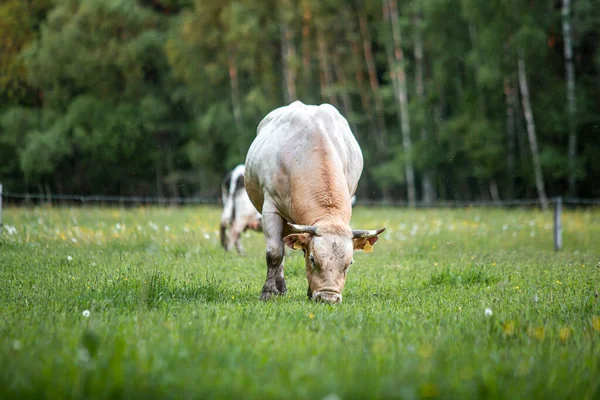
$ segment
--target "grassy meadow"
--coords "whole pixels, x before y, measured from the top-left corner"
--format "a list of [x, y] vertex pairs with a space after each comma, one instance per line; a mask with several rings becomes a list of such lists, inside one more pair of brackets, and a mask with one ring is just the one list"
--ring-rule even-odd
[[243, 236], [246, 256], [223, 252], [217, 241], [220, 208], [207, 206], [176, 208], [4, 208], [4, 228], [0, 244], [0, 399], [144, 399], [267, 398], [312, 399], [397, 398], [506, 398], [599, 399], [600, 387], [600, 210], [566, 211], [563, 217], [563, 251], [552, 251], [552, 212], [513, 209], [417, 210], [356, 207], [353, 228], [387, 228], [371, 253], [357, 253], [348, 277], [342, 304], [332, 306], [308, 302], [302, 253], [289, 251], [286, 263], [288, 294], [266, 303], [258, 300], [266, 272], [263, 236], [250, 231]]

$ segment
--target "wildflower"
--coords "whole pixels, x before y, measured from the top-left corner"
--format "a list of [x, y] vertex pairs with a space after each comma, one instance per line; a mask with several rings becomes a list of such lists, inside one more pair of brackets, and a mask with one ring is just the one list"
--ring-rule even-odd
[[490, 265], [495, 266], [497, 265], [496, 262], [494, 262]]
[[592, 318], [592, 328], [596, 331], [600, 332], [600, 317], [598, 316], [596, 316]]
[[559, 337], [561, 341], [565, 341], [569, 339], [571, 337], [572, 333], [572, 328], [568, 326], [561, 328], [559, 332]]
[[71, 237], [71, 241], [74, 243], [78, 242], [77, 241], [77, 239], [73, 237], [72, 239]]
[[170, 227], [167, 225], [165, 225], [164, 228], [164, 230], [168, 232], [169, 230], [170, 232]]
[[204, 238], [208, 240], [209, 238], [210, 240], [210, 235], [207, 233], [205, 233], [204, 236]]
[[560, 285], [563, 283], [559, 280], [556, 280], [556, 282], [559, 286]]
[[70, 256], [67, 256], [67, 261], [69, 261], [69, 262], [73, 260], [72, 256], [68, 255]]
[[537, 327], [532, 329], [530, 328], [528, 334], [529, 332], [529, 336], [534, 338], [538, 340], [543, 340], [545, 336], [545, 329], [542, 325], [542, 327]]
[[79, 361], [83, 364], [85, 364], [89, 362], [90, 360], [90, 354], [87, 348], [84, 348], [82, 347], [78, 349], [77, 353], [77, 357]]
[[235, 298], [235, 296], [232, 296], [232, 300], [236, 299]]
[[535, 303], [536, 301], [536, 304], [539, 300], [539, 298], [537, 294], [535, 294], [533, 299]]
[[17, 231], [15, 227], [14, 226], [6, 225], [6, 231], [8, 235], [13, 235], [17, 233]]
[[503, 325], [503, 330], [505, 335], [509, 336], [513, 335], [515, 327], [515, 325], [514, 321], [510, 320], [506, 321], [505, 321]]
[[18, 351], [21, 349], [22, 345], [20, 341], [15, 339], [15, 340], [12, 341], [12, 346], [13, 350]]
[[310, 319], [313, 319], [314, 318], [314, 314], [312, 313], [310, 313], [309, 316]]
[[85, 318], [88, 318], [90, 315], [91, 314], [89, 310], [87, 310], [87, 309], [83, 311], [82, 314]]
[[438, 263], [436, 262], [435, 261], [434, 266], [438, 266]]
[[426, 359], [430, 357], [433, 353], [433, 347], [429, 344], [427, 343], [420, 346], [417, 351], [418, 353], [421, 357]]
[[493, 314], [493, 313], [492, 309], [488, 307], [489, 308], [485, 308], [484, 313], [485, 317], [490, 318]]

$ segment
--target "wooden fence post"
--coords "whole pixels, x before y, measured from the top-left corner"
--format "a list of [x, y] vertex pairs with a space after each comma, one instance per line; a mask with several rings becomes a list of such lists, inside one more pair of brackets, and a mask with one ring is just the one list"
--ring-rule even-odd
[[558, 196], [555, 200], [554, 217], [554, 245], [555, 251], [559, 251], [562, 246], [562, 226], [561, 222], [562, 206], [562, 198]]

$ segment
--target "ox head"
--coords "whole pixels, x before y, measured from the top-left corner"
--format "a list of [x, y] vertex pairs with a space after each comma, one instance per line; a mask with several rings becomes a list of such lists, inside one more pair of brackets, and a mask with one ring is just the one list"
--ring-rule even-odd
[[378, 235], [386, 229], [372, 230], [352, 230], [348, 227], [338, 227], [334, 229], [321, 228], [310, 226], [288, 224], [294, 233], [284, 237], [284, 241], [291, 249], [303, 250], [305, 258], [306, 272], [309, 286], [308, 295], [312, 300], [330, 303], [342, 302], [342, 292], [350, 265], [353, 263], [353, 251], [358, 250], [372, 251], [372, 247], [378, 239]]

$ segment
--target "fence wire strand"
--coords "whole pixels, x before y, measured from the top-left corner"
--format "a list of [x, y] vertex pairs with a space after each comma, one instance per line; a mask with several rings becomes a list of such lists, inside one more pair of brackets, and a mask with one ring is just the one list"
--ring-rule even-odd
[[[219, 196], [162, 197], [154, 196], [127, 196], [93, 195], [53, 194], [53, 195], [18, 193], [5, 192], [1, 195], [7, 202], [12, 199], [16, 202], [62, 203], [60, 202], [95, 203], [146, 204], [168, 205], [185, 204], [220, 204], [221, 200]], [[479, 200], [475, 201], [451, 200], [428, 202], [418, 202], [414, 204], [414, 208], [457, 208], [480, 207], [541, 206], [539, 199], [512, 199], [510, 200]], [[408, 208], [412, 206], [406, 201], [373, 200], [369, 199], [357, 199], [356, 205], [361, 206], [402, 207]], [[589, 206], [600, 205], [600, 199], [590, 199], [570, 197], [563, 197], [561, 202], [566, 205], [584, 205]], [[556, 197], [550, 201], [556, 204]]]

